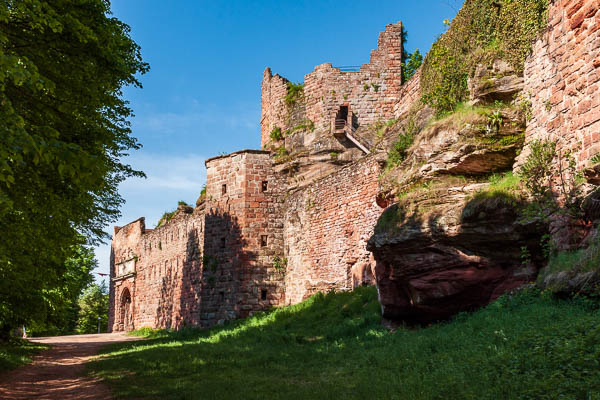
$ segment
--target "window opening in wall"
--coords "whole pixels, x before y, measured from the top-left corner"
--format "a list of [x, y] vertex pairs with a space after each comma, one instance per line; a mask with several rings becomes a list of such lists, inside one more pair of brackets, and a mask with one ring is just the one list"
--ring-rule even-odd
[[266, 192], [268, 189], [268, 181], [262, 181], [262, 189], [261, 187], [262, 192]]
[[266, 247], [267, 245], [268, 240], [268, 236], [266, 235], [261, 235], [260, 239], [260, 243], [261, 247]]
[[222, 186], [222, 194], [226, 194], [227, 192], [227, 186], [228, 185], [224, 184]]
[[222, 238], [221, 239], [221, 248], [223, 249], [225, 248], [226, 240], [224, 237]]
[[266, 300], [267, 298], [267, 291], [266, 289], [262, 289], [261, 292], [261, 300]]
[[224, 292], [222, 291], [220, 291], [219, 294], [220, 301], [223, 302], [224, 300]]

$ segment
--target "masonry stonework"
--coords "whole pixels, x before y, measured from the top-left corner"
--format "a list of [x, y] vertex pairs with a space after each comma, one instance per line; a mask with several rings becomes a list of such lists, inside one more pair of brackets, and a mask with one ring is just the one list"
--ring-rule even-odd
[[[378, 49], [371, 51], [370, 63], [362, 65], [358, 71], [345, 71], [326, 63], [315, 67], [314, 71], [306, 75], [304, 82], [303, 110], [302, 115], [307, 119], [313, 122], [316, 130], [330, 131], [332, 120], [341, 106], [347, 105], [356, 117], [354, 123], [357, 128], [361, 126], [365, 127], [375, 122], [392, 118], [395, 106], [401, 100], [402, 78], [402, 23], [387, 25], [384, 32], [380, 33], [378, 41]], [[276, 126], [282, 130], [293, 129], [299, 118], [290, 118], [290, 109], [283, 99], [287, 93], [287, 80], [278, 75], [273, 75], [268, 67], [263, 75], [261, 105], [261, 146], [265, 146], [269, 141], [269, 134]]]
[[377, 205], [378, 179], [381, 169], [375, 157], [370, 156], [325, 177], [300, 190], [290, 194], [286, 202], [284, 218], [286, 255], [288, 262], [285, 281], [286, 293], [286, 304], [295, 304], [319, 291], [340, 290], [350, 290], [359, 285], [374, 283], [372, 269], [375, 264], [371, 253], [366, 250], [366, 243], [373, 233], [374, 227], [383, 210]]
[[[532, 110], [532, 119], [527, 123], [526, 142], [536, 139], [547, 139], [556, 141], [558, 150], [570, 150], [574, 153], [579, 168], [585, 167], [588, 160], [600, 152], [600, 5], [597, 0], [553, 0], [549, 10], [549, 27], [539, 40], [535, 42], [532, 53], [527, 60], [524, 73], [525, 79], [525, 90], [531, 96]], [[520, 158], [522, 161], [528, 152], [523, 152]]]
[[[320, 65], [305, 77], [303, 94], [292, 104], [285, 103], [289, 81], [267, 68], [263, 75], [261, 101], [261, 148], [271, 147], [270, 133], [275, 126], [289, 133], [277, 143], [285, 158], [264, 150], [245, 150], [207, 160], [206, 194], [194, 207], [181, 206], [168, 222], [154, 229], [147, 229], [143, 217], [115, 230], [112, 242], [109, 327], [113, 331], [136, 329], [144, 326], [177, 329], [187, 325], [207, 327], [277, 306], [297, 303], [318, 291], [345, 290], [373, 282], [374, 259], [365, 247], [383, 210], [387, 202], [378, 197], [381, 166], [377, 153], [366, 150], [361, 142], [378, 122], [405, 116], [420, 98], [420, 71], [408, 82], [402, 83], [402, 23], [386, 26], [379, 37], [378, 48], [371, 53], [370, 61], [358, 70], [347, 72], [328, 63]], [[600, 150], [600, 7], [598, 0], [557, 0], [551, 2], [549, 28], [535, 44], [525, 67], [525, 85], [532, 102], [532, 117], [527, 126], [526, 139], [546, 138], [557, 140], [560, 148], [574, 150], [580, 168]], [[344, 108], [352, 118], [351, 129], [340, 136], [334, 121]], [[315, 127], [294, 128], [309, 120]]]

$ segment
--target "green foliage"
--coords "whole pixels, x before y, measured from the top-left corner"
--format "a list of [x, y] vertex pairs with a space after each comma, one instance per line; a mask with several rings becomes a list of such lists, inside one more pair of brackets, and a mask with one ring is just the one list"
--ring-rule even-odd
[[391, 148], [388, 153], [388, 156], [386, 162], [386, 168], [391, 168], [398, 165], [405, 159], [407, 155], [407, 151], [414, 141], [415, 136], [417, 128], [413, 120], [410, 120], [407, 127], [405, 131], [398, 134], [397, 140], [393, 143]]
[[177, 209], [170, 211], [165, 211], [159, 220], [156, 226], [156, 228], [158, 228], [167, 224], [173, 217], [177, 211]]
[[496, 57], [506, 60], [519, 72], [523, 71], [524, 61], [531, 49], [531, 43], [546, 26], [547, 18], [548, 0], [467, 0], [453, 21], [448, 31], [442, 35], [433, 45], [424, 62], [421, 77], [422, 98], [425, 103], [435, 108], [438, 113], [448, 112], [454, 109], [457, 104], [468, 99], [467, 79], [474, 71], [476, 66], [481, 63], [491, 63]]
[[204, 255], [202, 259], [202, 264], [204, 269], [211, 272], [212, 274], [216, 273], [218, 266], [218, 261], [216, 257], [212, 256]]
[[525, 186], [532, 195], [538, 200], [542, 200], [552, 196], [551, 188], [552, 186], [552, 178], [555, 172], [553, 166], [553, 162], [556, 156], [556, 142], [547, 140], [543, 141], [535, 140], [528, 144], [530, 153], [525, 162], [519, 169], [519, 173], [523, 179]]
[[25, 340], [14, 338], [12, 338], [6, 341], [0, 341], [0, 372], [2, 372], [10, 370], [31, 362], [33, 357], [41, 351], [49, 348], [49, 346], [47, 345], [36, 343]]
[[189, 207], [189, 205], [186, 201], [182, 200], [179, 200], [178, 202], [178, 206], [185, 206]]
[[92, 375], [105, 379], [119, 398], [153, 398], [174, 399], [203, 397], [208, 398], [283, 399], [335, 398], [360, 399], [592, 399], [600, 397], [600, 313], [597, 302], [587, 303], [581, 300], [556, 300], [532, 290], [504, 296], [484, 309], [472, 314], [460, 314], [455, 320], [419, 329], [400, 327], [392, 332], [382, 327], [376, 288], [362, 287], [351, 292], [318, 294], [297, 305], [281, 308], [209, 330], [187, 328], [176, 332], [151, 332], [150, 340], [113, 345], [91, 364]]
[[270, 138], [275, 141], [278, 141], [282, 139], [283, 137], [283, 135], [280, 127], [274, 127], [270, 134]]
[[557, 151], [556, 142], [547, 140], [535, 140], [529, 143], [530, 153], [519, 171], [525, 185], [533, 199], [526, 212], [526, 217], [536, 219], [547, 220], [550, 215], [557, 213], [562, 213], [575, 218], [581, 217], [582, 212], [581, 205], [583, 199], [581, 195], [581, 172], [577, 170], [575, 160], [570, 151]]
[[276, 149], [276, 151], [274, 157], [276, 162], [283, 162], [289, 154], [285, 147], [286, 146], [281, 146]]
[[275, 257], [274, 255], [272, 262], [273, 262], [273, 266], [278, 274], [284, 275], [286, 271], [288, 260], [286, 257], [281, 257], [277, 255]]
[[333, 160], [338, 160], [339, 154], [338, 152], [330, 152], [329, 155], [330, 153], [330, 158]]
[[403, 62], [402, 66], [403, 82], [410, 80], [414, 75], [421, 65], [423, 61], [423, 57], [418, 48], [412, 53], [407, 53], [406, 56], [407, 61]]
[[76, 331], [80, 309], [78, 301], [81, 294], [93, 281], [92, 271], [98, 266], [93, 249], [85, 246], [78, 246], [73, 249], [73, 255], [66, 260], [60, 286], [43, 291], [44, 302], [43, 317], [41, 316], [28, 326], [28, 330], [32, 336], [71, 334]]
[[206, 183], [205, 183], [202, 188], [200, 194], [202, 196], [206, 196]]
[[363, 91], [368, 91], [370, 86], [368, 85], [370, 84], [365, 83], [363, 86]]
[[538, 282], [543, 282], [544, 278], [551, 274], [566, 271], [574, 273], [582, 273], [600, 271], [600, 237], [596, 237], [596, 239], [591, 242], [587, 248], [567, 251], [558, 251], [554, 248], [549, 249], [550, 256], [548, 264], [540, 273], [538, 277]]
[[374, 84], [372, 82], [371, 87], [373, 88], [374, 92], [378, 92], [380, 87], [380, 85]]
[[590, 160], [592, 164], [596, 164], [600, 163], [600, 153], [599, 153], [595, 155], [590, 159]]
[[489, 129], [498, 132], [502, 126], [503, 122], [503, 118], [502, 113], [500, 110], [496, 110], [488, 115], [488, 125]]
[[79, 312], [77, 324], [77, 332], [81, 334], [98, 333], [98, 321], [100, 317], [100, 332], [107, 332], [108, 323], [109, 301], [109, 292], [106, 284], [103, 280], [100, 284], [94, 283], [87, 287], [79, 299]]
[[289, 106], [293, 106], [299, 100], [303, 99], [304, 93], [304, 83], [299, 83], [287, 82], [287, 89], [288, 91], [285, 97], [285, 103]]
[[314, 123], [311, 119], [307, 119], [302, 121], [297, 125], [291, 129], [290, 134], [297, 131], [310, 131], [310, 132], [314, 131], [315, 127]]
[[76, 4], [65, 0], [46, 1], [40, 0], [23, 1], [7, 0], [0, 3], [0, 229], [3, 233], [0, 251], [0, 337], [14, 326], [44, 319], [46, 308], [46, 293], [61, 287], [65, 261], [71, 254], [73, 246], [81, 243], [81, 233], [94, 243], [107, 236], [102, 229], [109, 223], [117, 220], [122, 199], [117, 192], [118, 184], [128, 177], [144, 175], [122, 161], [130, 149], [137, 149], [141, 145], [132, 137], [128, 119], [133, 112], [122, 97], [122, 88], [127, 85], [141, 87], [136, 74], [147, 72], [148, 66], [142, 61], [139, 47], [130, 37], [129, 27], [111, 15], [108, 0], [88, 0]]

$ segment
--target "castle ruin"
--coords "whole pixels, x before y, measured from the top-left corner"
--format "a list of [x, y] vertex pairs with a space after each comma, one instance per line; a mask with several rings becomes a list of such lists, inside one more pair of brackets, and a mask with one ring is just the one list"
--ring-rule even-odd
[[[177, 329], [188, 325], [207, 327], [273, 307], [297, 303], [319, 291], [350, 290], [358, 285], [375, 284], [375, 259], [366, 248], [377, 221], [389, 202], [382, 194], [378, 181], [383, 164], [373, 127], [393, 118], [401, 118], [420, 97], [420, 71], [407, 82], [402, 81], [402, 23], [387, 25], [379, 37], [377, 49], [372, 51], [369, 63], [352, 70], [339, 69], [326, 62], [305, 76], [303, 89], [291, 96], [294, 85], [267, 68], [263, 74], [261, 102], [261, 150], [244, 150], [207, 160], [206, 194], [199, 199], [195, 207], [181, 206], [170, 220], [154, 229], [146, 229], [144, 217], [114, 230], [111, 258], [109, 330], [118, 331], [148, 327]], [[550, 2], [549, 28], [536, 43], [526, 62], [523, 91], [530, 93], [533, 113], [525, 134], [525, 141], [550, 135], [559, 139], [559, 145], [572, 150], [581, 168], [590, 157], [599, 152], [600, 112], [598, 89], [600, 82], [600, 33], [596, 0]]]

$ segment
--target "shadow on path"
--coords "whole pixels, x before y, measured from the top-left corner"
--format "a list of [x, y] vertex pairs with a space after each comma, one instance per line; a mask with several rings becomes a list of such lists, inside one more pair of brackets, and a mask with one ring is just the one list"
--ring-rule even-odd
[[21, 367], [15, 370], [0, 374], [0, 399], [59, 399], [63, 400], [74, 399], [113, 399], [110, 390], [98, 380], [84, 375], [84, 364], [92, 357], [97, 354], [100, 348], [110, 343], [139, 340], [137, 337], [130, 337], [120, 333], [106, 334], [75, 335], [65, 336], [32, 338], [31, 341], [53, 346], [34, 358], [33, 363]]

